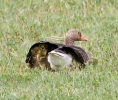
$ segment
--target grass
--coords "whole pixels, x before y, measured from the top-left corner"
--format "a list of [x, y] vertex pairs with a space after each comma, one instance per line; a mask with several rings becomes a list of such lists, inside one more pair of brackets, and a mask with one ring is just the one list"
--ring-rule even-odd
[[[0, 5], [0, 99], [3, 100], [83, 100], [118, 100], [118, 1], [116, 0], [78, 0], [36, 0], [1, 0]], [[31, 45], [36, 42], [44, 40], [54, 42], [63, 43], [63, 38], [65, 34], [68, 30], [74, 28], [75, 28], [80, 30], [84, 36], [85, 36], [90, 40], [87, 42], [76, 42], [76, 46], [77, 45], [85, 49], [89, 56], [95, 57], [99, 59], [97, 65], [87, 65], [86, 68], [81, 71], [77, 70], [70, 72], [66, 71], [52, 72], [36, 69], [30, 69], [26, 67], [25, 61], [26, 55]], [[52, 37], [56, 36], [58, 39]], [[58, 40], [59, 36], [61, 40]]]

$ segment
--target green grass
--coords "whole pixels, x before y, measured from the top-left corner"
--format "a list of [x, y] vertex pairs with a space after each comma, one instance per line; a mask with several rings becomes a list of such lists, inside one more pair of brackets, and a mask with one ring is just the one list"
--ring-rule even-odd
[[[0, 3], [0, 100], [117, 100], [118, 98], [118, 1], [116, 0], [1, 0]], [[88, 38], [89, 42], [76, 42], [76, 46], [77, 45], [85, 49], [89, 56], [98, 58], [98, 65], [87, 65], [86, 68], [81, 71], [79, 70], [75, 70], [71, 72], [65, 71], [55, 72], [51, 72], [44, 70], [40, 70], [36, 68], [32, 69], [27, 68], [25, 61], [26, 55], [31, 45], [36, 42], [43, 40], [61, 43], [63, 43], [63, 39], [64, 36], [68, 30], [74, 28], [75, 28], [80, 30], [84, 36]], [[58, 40], [53, 38], [54, 36], [63, 38]]]

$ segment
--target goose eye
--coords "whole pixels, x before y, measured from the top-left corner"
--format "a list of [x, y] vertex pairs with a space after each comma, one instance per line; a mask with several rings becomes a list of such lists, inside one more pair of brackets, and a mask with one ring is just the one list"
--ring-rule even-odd
[[77, 33], [81, 36], [80, 37], [82, 36], [80, 32]]

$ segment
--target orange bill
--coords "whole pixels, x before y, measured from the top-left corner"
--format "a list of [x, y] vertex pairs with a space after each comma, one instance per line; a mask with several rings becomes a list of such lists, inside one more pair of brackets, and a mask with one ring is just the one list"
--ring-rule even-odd
[[88, 39], [86, 37], [82, 36], [81, 37], [81, 41], [87, 41]]

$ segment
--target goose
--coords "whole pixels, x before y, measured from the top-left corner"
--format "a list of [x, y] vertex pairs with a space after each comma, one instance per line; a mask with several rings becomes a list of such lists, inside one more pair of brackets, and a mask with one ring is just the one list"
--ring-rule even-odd
[[87, 40], [79, 31], [75, 29], [72, 29], [68, 31], [65, 37], [65, 44], [54, 43], [46, 41], [43, 41], [33, 44], [30, 49], [26, 57], [26, 63], [28, 63], [30, 67], [30, 68], [34, 68], [36, 66], [41, 66], [39, 67], [43, 66], [43, 68], [50, 70], [61, 70], [65, 68], [70, 68], [68, 67], [73, 66], [73, 60], [74, 60], [78, 63], [84, 64], [85, 63], [88, 61], [88, 56], [86, 52], [80, 47], [74, 45], [74, 42], [77, 41], [87, 41]]

